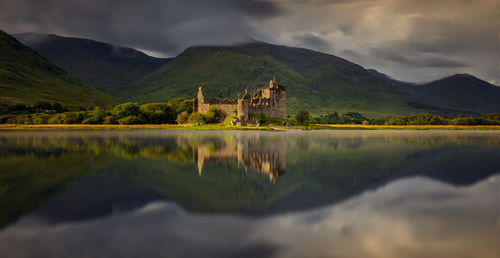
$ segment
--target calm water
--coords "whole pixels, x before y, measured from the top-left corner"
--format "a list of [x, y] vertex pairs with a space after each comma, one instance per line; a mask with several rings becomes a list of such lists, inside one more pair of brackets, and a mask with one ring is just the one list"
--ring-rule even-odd
[[394, 131], [257, 132], [225, 131], [4, 131], [0, 133], [0, 257], [232, 257], [500, 257], [500, 132]]

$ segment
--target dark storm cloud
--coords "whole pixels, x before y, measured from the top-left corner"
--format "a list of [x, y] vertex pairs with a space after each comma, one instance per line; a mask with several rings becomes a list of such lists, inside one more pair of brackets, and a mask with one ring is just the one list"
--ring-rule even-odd
[[65, 36], [79, 36], [173, 56], [188, 47], [195, 45], [226, 45], [246, 41], [250, 38], [280, 44], [298, 46], [345, 56], [355, 63], [387, 73], [399, 79], [414, 81], [430, 80], [456, 73], [470, 73], [489, 81], [500, 82], [500, 1], [496, 0], [273, 0], [99, 0], [2, 0], [0, 11], [0, 28], [12, 33], [30, 32], [53, 33]]
[[253, 19], [264, 19], [280, 14], [277, 4], [261, 0], [214, 0], [210, 1], [196, 0], [185, 0], [181, 1], [167, 0], [151, 0], [147, 1], [125, 0], [91, 0], [81, 1], [49, 0], [45, 1], [33, 0], [4, 0], [0, 12], [0, 23], [2, 28], [11, 33], [28, 32], [54, 33], [65, 35], [86, 37], [168, 54], [175, 54], [190, 45], [207, 44], [230, 44], [248, 39], [254, 30], [248, 23]]
[[463, 60], [431, 52], [419, 51], [413, 50], [409, 47], [401, 46], [397, 44], [389, 44], [382, 47], [371, 49], [371, 55], [376, 59], [383, 60], [409, 66], [422, 67], [433, 67], [437, 68], [442, 67], [466, 67], [471, 66]]
[[324, 52], [328, 52], [331, 51], [331, 46], [329, 42], [318, 36], [316, 36], [312, 34], [307, 33], [303, 33], [301, 34], [297, 34], [292, 36], [292, 37], [297, 43], [300, 46], [306, 45], [310, 48]]

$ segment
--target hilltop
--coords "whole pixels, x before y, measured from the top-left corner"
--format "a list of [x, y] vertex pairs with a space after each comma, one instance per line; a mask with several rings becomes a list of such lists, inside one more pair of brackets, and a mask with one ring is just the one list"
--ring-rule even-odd
[[117, 103], [116, 99], [90, 86], [84, 84], [68, 75], [66, 72], [38, 54], [28, 47], [22, 44], [13, 37], [6, 33], [0, 30], [0, 103], [15, 103], [32, 104], [39, 101], [58, 102], [66, 106], [89, 106], [93, 105], [110, 106]]
[[[168, 100], [174, 97], [195, 97], [198, 87], [202, 86], [207, 97], [235, 97], [246, 89], [252, 91], [277, 76], [280, 83], [287, 87], [287, 113], [293, 113], [303, 108], [317, 114], [326, 114], [334, 111], [343, 112], [357, 111], [368, 117], [379, 117], [414, 114], [437, 111], [424, 108], [417, 108], [409, 103], [419, 102], [404, 90], [373, 75], [363, 67], [336, 56], [306, 49], [270, 44], [262, 42], [253, 42], [241, 45], [222, 47], [195, 47], [189, 48], [162, 67], [147, 76], [128, 85], [119, 95], [124, 99], [143, 103]], [[441, 113], [451, 112], [441, 109]]]
[[496, 113], [500, 112], [500, 87], [491, 84], [468, 74], [457, 74], [420, 85], [399, 85], [405, 90], [420, 100], [436, 105], [454, 109], [467, 110], [483, 114]]
[[117, 93], [121, 88], [121, 86], [141, 78], [167, 63], [171, 59], [165, 58], [157, 58], [149, 56], [135, 49], [106, 43], [83, 38], [65, 37], [52, 34], [24, 33], [14, 35], [19, 41], [38, 52], [38, 53], [66, 71], [72, 76], [87, 84], [93, 85], [111, 94]]

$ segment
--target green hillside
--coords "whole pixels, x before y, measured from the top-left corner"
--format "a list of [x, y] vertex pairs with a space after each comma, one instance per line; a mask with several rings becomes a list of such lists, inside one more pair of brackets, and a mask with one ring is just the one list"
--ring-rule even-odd
[[109, 94], [113, 94], [120, 90], [122, 86], [133, 81], [141, 78], [167, 63], [171, 59], [165, 58], [157, 58], [149, 56], [137, 50], [131, 48], [119, 46], [87, 39], [79, 38], [63, 37], [51, 34], [24, 33], [12, 35], [18, 40], [36, 51], [51, 62], [65, 70], [69, 75], [78, 79], [87, 84], [95, 86]]
[[406, 103], [414, 103], [416, 100], [403, 90], [374, 76], [362, 67], [335, 56], [305, 49], [268, 44], [260, 42], [228, 47], [197, 47], [189, 48], [171, 61], [148, 76], [129, 85], [121, 94], [122, 98], [143, 103], [167, 100], [176, 97], [195, 97], [198, 87], [203, 86], [206, 97], [235, 97], [247, 88], [253, 90], [268, 83], [271, 78], [277, 75], [279, 82], [287, 87], [287, 112], [291, 114], [301, 109], [306, 109], [316, 114], [324, 114], [335, 111], [344, 112], [357, 111], [368, 117], [381, 117], [393, 115], [405, 115], [432, 111], [414, 108]]
[[0, 103], [15, 103], [32, 104], [41, 101], [54, 102], [58, 102], [66, 106], [89, 106], [93, 105], [108, 106], [113, 105], [117, 103], [116, 99], [92, 87], [83, 84], [77, 80], [72, 78], [64, 71], [19, 42], [7, 33], [0, 31]]
[[468, 110], [483, 114], [496, 113], [500, 113], [500, 87], [491, 84], [468, 74], [458, 74], [420, 85], [401, 85], [402, 88], [420, 100], [432, 104], [455, 109]]

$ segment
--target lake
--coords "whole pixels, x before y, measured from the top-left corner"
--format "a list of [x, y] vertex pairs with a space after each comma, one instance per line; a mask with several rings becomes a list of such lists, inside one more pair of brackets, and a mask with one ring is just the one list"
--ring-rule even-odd
[[500, 257], [500, 131], [297, 131], [275, 132], [238, 131], [126, 130], [92, 131], [0, 131], [0, 257], [240, 257]]

